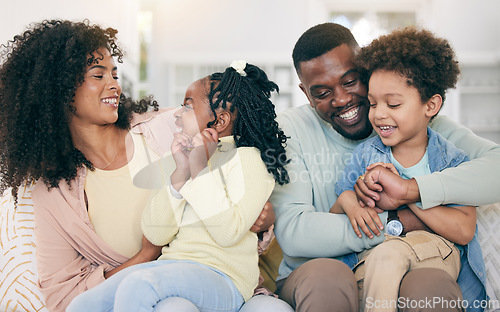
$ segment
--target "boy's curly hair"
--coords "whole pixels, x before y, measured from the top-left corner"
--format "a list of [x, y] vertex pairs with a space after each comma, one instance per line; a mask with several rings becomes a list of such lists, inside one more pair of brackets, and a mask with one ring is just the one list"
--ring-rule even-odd
[[[73, 146], [68, 124], [70, 116], [76, 109], [72, 103], [77, 87], [83, 83], [86, 66], [94, 61], [91, 53], [105, 47], [122, 64], [123, 53], [116, 41], [117, 30], [90, 24], [88, 20], [77, 22], [58, 20], [46, 20], [32, 25], [23, 33], [1, 46], [0, 61], [0, 193], [10, 187], [15, 197], [19, 186], [25, 182], [31, 183], [41, 178], [49, 187], [56, 187], [61, 180], [71, 181], [76, 177], [78, 168], [86, 166], [93, 171], [93, 166], [80, 151]], [[122, 94], [118, 111], [118, 119], [114, 125], [128, 130], [133, 112], [146, 112], [149, 106], [158, 107], [156, 101], [146, 100], [136, 103]]]
[[428, 30], [420, 30], [414, 27], [406, 27], [374, 40], [367, 46], [362, 48], [356, 56], [355, 61], [363, 74], [366, 83], [375, 70], [382, 70], [398, 72], [406, 78], [408, 85], [416, 88], [420, 94], [422, 102], [429, 100], [433, 95], [438, 94], [445, 100], [445, 93], [447, 89], [455, 87], [460, 71], [458, 62], [455, 58], [455, 54], [449, 42], [445, 39], [437, 37]]

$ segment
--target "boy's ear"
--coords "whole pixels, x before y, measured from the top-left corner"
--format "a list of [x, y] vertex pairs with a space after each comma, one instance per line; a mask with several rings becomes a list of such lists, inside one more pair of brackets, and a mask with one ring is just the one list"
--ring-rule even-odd
[[217, 115], [217, 121], [213, 126], [214, 129], [219, 133], [220, 133], [227, 129], [230, 124], [232, 120], [232, 117], [230, 113], [226, 111], [224, 111]]
[[430, 118], [438, 114], [442, 106], [442, 99], [441, 95], [437, 94], [435, 94], [430, 98], [426, 104], [426, 116]]

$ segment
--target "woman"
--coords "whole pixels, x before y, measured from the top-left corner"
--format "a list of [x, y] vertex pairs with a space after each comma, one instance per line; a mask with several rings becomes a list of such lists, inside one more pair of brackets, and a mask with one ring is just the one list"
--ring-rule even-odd
[[[38, 23], [8, 43], [3, 52], [0, 73], [0, 157], [1, 191], [11, 187], [14, 196], [21, 183], [38, 181], [32, 195], [35, 206], [36, 233], [39, 285], [50, 311], [63, 311], [76, 295], [100, 283], [117, 272], [131, 265], [157, 259], [161, 248], [152, 245], [142, 236], [140, 228], [140, 213], [149, 195], [149, 190], [136, 188], [130, 178], [147, 157], [154, 159], [164, 154], [170, 148], [175, 128], [172, 109], [158, 110], [156, 101], [146, 100], [135, 103], [121, 94], [114, 57], [121, 63], [123, 54], [116, 41], [116, 30], [109, 28], [105, 29], [87, 22], [54, 21]], [[260, 225], [272, 222], [274, 215], [267, 208], [255, 224]], [[151, 106], [154, 111], [146, 112]]]

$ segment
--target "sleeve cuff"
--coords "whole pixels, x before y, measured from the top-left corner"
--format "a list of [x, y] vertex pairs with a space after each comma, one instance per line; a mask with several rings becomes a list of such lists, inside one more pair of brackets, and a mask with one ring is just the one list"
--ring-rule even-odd
[[444, 196], [445, 192], [441, 181], [437, 174], [431, 174], [418, 177], [414, 177], [418, 185], [421, 200], [420, 205], [416, 206], [422, 209], [426, 209], [441, 205], [443, 204], [444, 200]]

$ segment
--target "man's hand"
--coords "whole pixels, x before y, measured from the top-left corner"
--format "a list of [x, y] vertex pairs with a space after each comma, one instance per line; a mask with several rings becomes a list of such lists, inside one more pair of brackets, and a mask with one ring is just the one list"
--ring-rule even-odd
[[251, 232], [257, 233], [268, 230], [274, 222], [275, 220], [275, 215], [272, 204], [268, 201], [267, 201], [264, 206], [262, 211], [252, 227], [250, 229]]
[[373, 208], [375, 205], [379, 208], [385, 210], [393, 210], [404, 204], [419, 201], [418, 185], [414, 179], [408, 180], [402, 178], [387, 168], [381, 165], [377, 165], [366, 172], [363, 179], [358, 179], [354, 187], [357, 197], [363, 204]]

